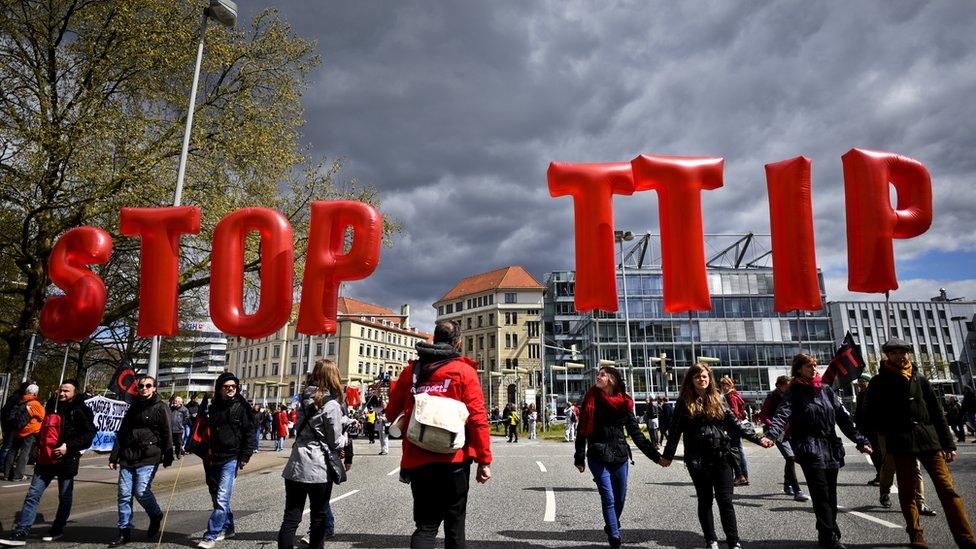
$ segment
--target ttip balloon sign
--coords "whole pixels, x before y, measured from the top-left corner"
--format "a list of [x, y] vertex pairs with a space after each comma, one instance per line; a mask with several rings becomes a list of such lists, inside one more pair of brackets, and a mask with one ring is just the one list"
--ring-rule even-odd
[[[722, 187], [724, 159], [707, 157], [675, 157], [640, 155], [629, 163], [551, 163], [548, 172], [548, 186], [552, 197], [572, 196], [576, 231], [576, 267], [575, 308], [581, 312], [593, 310], [616, 311], [618, 300], [616, 291], [612, 196], [654, 189], [658, 196], [665, 312], [703, 311], [711, 308], [704, 255], [701, 192]], [[921, 162], [891, 153], [854, 148], [842, 157], [845, 186], [850, 291], [882, 293], [897, 289], [892, 241], [922, 235], [932, 222], [931, 180]], [[811, 161], [803, 156], [766, 165], [773, 252], [774, 305], [777, 312], [822, 309], [815, 255], [811, 190]], [[897, 190], [896, 208], [889, 201], [889, 184]]]
[[[273, 334], [288, 321], [292, 308], [294, 259], [292, 227], [286, 218], [274, 210], [256, 207], [240, 209], [225, 216], [216, 226], [212, 242], [210, 299], [211, 320], [225, 334], [257, 339]], [[341, 282], [366, 278], [378, 267], [382, 234], [382, 217], [373, 206], [356, 201], [316, 201], [311, 204], [308, 251], [297, 330], [304, 334], [316, 335], [335, 332], [338, 287]], [[140, 305], [137, 332], [140, 337], [177, 335], [178, 331], [177, 310], [180, 236], [200, 232], [200, 208], [184, 206], [157, 208], [124, 208], [121, 212], [120, 233], [140, 237]], [[79, 227], [64, 233], [55, 245], [50, 258], [51, 280], [65, 295], [47, 298], [40, 313], [40, 331], [48, 338], [60, 342], [77, 341], [89, 336], [102, 320], [107, 296], [103, 281], [85, 266], [106, 263], [111, 255], [112, 239], [104, 230], [93, 227]], [[260, 236], [260, 299], [258, 309], [247, 315], [243, 301], [244, 241], [252, 231]], [[352, 247], [346, 252], [346, 233], [352, 229]]]

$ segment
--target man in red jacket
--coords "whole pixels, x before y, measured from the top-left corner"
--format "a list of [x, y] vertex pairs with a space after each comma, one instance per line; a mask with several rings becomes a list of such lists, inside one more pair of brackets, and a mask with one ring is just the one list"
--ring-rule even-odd
[[392, 422], [402, 414], [408, 419], [413, 409], [413, 375], [417, 372], [416, 392], [454, 399], [464, 403], [469, 413], [465, 428], [465, 445], [453, 454], [434, 453], [415, 446], [405, 438], [402, 443], [401, 477], [410, 482], [414, 502], [413, 511], [416, 529], [411, 538], [411, 549], [432, 548], [440, 523], [444, 522], [445, 538], [445, 549], [460, 549], [465, 547], [465, 521], [471, 462], [477, 462], [476, 481], [483, 484], [491, 478], [490, 465], [492, 460], [489, 437], [489, 424], [477, 371], [477, 363], [460, 355], [461, 326], [453, 321], [439, 321], [435, 327], [433, 343], [420, 342], [416, 347], [419, 359], [410, 363], [394, 386], [385, 410], [386, 417]]

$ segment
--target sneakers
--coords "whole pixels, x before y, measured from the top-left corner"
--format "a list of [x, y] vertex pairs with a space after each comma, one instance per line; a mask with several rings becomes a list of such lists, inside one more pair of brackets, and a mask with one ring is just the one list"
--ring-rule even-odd
[[927, 506], [923, 503], [919, 503], [918, 511], [920, 515], [927, 516], [937, 516], [937, 512]]
[[15, 531], [10, 534], [0, 538], [0, 545], [7, 546], [25, 546], [30, 534], [24, 531]]
[[382, 451], [377, 455], [388, 455], [388, 452], [386, 451]]
[[735, 486], [747, 486], [749, 485], [749, 481], [747, 477], [743, 475], [739, 475], [741, 476], [735, 478], [733, 482], [734, 487]]
[[706, 547], [706, 549], [719, 549], [719, 545], [717, 541], [709, 541], [711, 542], [706, 542], [708, 543]]
[[784, 494], [793, 496], [792, 495], [795, 493], [793, 487], [788, 485], [784, 485], [783, 490]]
[[197, 545], [197, 549], [213, 549], [216, 544], [216, 540], [212, 540], [202, 539]]
[[47, 542], [52, 542], [57, 540], [63, 537], [63, 528], [53, 527], [49, 531], [48, 535], [42, 537], [42, 541]]
[[891, 508], [892, 506], [890, 494], [886, 493], [882, 493], [879, 499], [880, 505], [884, 508]]
[[809, 501], [810, 498], [801, 491], [797, 491], [794, 495], [794, 500], [800, 502], [804, 502]]

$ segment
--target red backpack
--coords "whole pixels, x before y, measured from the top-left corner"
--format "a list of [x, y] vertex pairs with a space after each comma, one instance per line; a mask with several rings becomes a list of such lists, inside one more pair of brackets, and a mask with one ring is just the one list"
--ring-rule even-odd
[[44, 465], [52, 465], [60, 462], [61, 458], [55, 457], [53, 452], [59, 445], [62, 427], [62, 416], [56, 413], [46, 414], [42, 422], [38, 437], [37, 463]]

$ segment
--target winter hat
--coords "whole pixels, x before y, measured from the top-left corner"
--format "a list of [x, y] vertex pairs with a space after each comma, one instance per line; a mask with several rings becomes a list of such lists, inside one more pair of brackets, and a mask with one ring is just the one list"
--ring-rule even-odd
[[882, 345], [882, 351], [886, 353], [898, 349], [902, 349], [911, 352], [913, 349], [911, 344], [904, 340], [897, 338], [891, 338]]
[[232, 381], [240, 387], [240, 381], [233, 373], [229, 372], [225, 372], [220, 374], [216, 380], [214, 387], [215, 395], [220, 395], [221, 387], [228, 381]]

